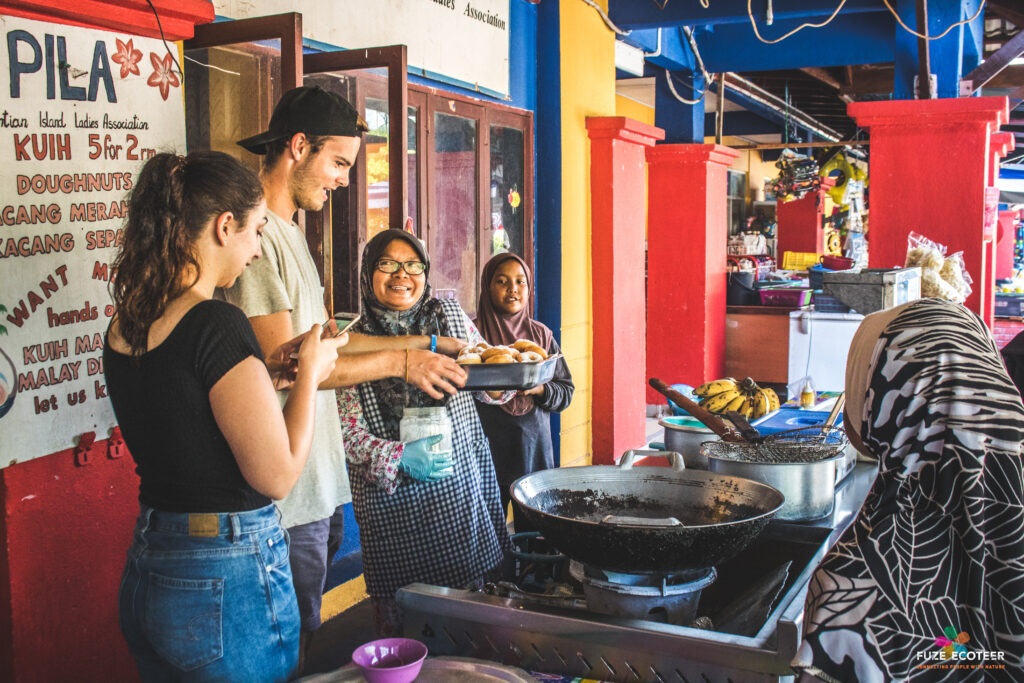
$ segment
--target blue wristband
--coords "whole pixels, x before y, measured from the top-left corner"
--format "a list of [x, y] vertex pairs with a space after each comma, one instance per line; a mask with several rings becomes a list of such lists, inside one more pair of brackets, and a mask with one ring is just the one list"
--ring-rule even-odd
[[430, 351], [432, 352], [436, 352], [437, 346], [437, 336], [435, 335], [431, 335], [430, 340]]

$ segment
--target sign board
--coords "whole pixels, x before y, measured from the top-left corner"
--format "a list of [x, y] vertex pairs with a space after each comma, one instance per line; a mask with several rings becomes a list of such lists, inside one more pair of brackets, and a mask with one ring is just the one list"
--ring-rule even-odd
[[94, 431], [96, 440], [106, 439], [116, 422], [106, 392], [102, 363], [103, 336], [113, 312], [107, 285], [127, 206], [126, 195], [146, 158], [158, 151], [185, 149], [185, 132], [180, 74], [161, 40], [1, 16], [0, 23], [5, 38], [0, 47], [0, 307], [0, 467], [73, 447], [81, 434]]
[[983, 228], [983, 239], [989, 241], [996, 241], [997, 234], [998, 210], [1000, 191], [999, 187], [987, 186], [985, 190], [984, 217]]
[[498, 97], [507, 97], [509, 92], [509, 49], [510, 23], [509, 0], [367, 0], [339, 2], [335, 0], [306, 0], [299, 5], [292, 0], [214, 0], [216, 15], [238, 19], [298, 11], [302, 12], [303, 38], [347, 49], [403, 44], [408, 46], [408, 64], [412, 72]]

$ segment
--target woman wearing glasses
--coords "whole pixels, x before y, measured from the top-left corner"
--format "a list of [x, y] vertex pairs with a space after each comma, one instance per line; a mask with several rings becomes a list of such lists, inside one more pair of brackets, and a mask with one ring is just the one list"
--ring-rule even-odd
[[[397, 589], [414, 581], [456, 588], [481, 585], [485, 576], [497, 572], [510, 545], [499, 503], [500, 498], [489, 447], [469, 392], [437, 400], [401, 378], [389, 378], [339, 390], [339, 406], [356, 518], [360, 526], [365, 580], [375, 611], [377, 630], [382, 635], [395, 635], [401, 632], [401, 616], [394, 598]], [[373, 237], [364, 249], [360, 272], [361, 318], [356, 331], [373, 336], [432, 335], [461, 338], [475, 344], [483, 340], [456, 301], [434, 299], [428, 282], [429, 259], [420, 241], [411, 233], [389, 229]], [[438, 436], [401, 442], [400, 425], [407, 408], [441, 407], [450, 422], [453, 446], [449, 452], [435, 452]]]

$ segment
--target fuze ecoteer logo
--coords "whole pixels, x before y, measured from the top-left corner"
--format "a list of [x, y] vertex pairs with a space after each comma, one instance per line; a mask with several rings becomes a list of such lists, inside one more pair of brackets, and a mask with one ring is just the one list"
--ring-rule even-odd
[[943, 659], [951, 659], [954, 653], [962, 654], [966, 654], [967, 650], [963, 645], [971, 640], [969, 636], [965, 631], [958, 634], [956, 629], [951, 626], [947, 626], [944, 630], [944, 637], [935, 638], [935, 643], [941, 650]]
[[927, 662], [918, 664], [917, 668], [954, 669], [1005, 669], [1006, 653], [1002, 651], [978, 650], [969, 650], [965, 645], [970, 642], [970, 636], [965, 632], [961, 632], [951, 625], [943, 628], [943, 635], [934, 639], [934, 643], [938, 650], [916, 652], [916, 658]]

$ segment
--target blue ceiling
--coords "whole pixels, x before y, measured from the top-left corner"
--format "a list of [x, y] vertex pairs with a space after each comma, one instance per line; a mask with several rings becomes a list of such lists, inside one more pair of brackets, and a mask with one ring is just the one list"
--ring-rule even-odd
[[[659, 91], [663, 88], [665, 69], [673, 73], [677, 85], [695, 81], [695, 90], [675, 88], [686, 98], [702, 88], [702, 78], [682, 27], [690, 27], [707, 72], [737, 72], [845, 136], [855, 133], [855, 124], [845, 115], [846, 101], [869, 99], [912, 99], [918, 67], [918, 39], [900, 26], [881, 0], [847, 0], [827, 25], [803, 29], [777, 43], [769, 44], [805, 23], [825, 23], [840, 5], [840, 0], [609, 0], [608, 13], [613, 23], [629, 33], [619, 39], [656, 55], [647, 57], [647, 74], [658, 77]], [[991, 0], [977, 18], [928, 43], [931, 72], [936, 75], [938, 97], [958, 97], [960, 80], [982, 60], [984, 19], [1007, 18], [1019, 20], [1014, 9], [1020, 0]], [[980, 0], [928, 0], [927, 34], [934, 36], [978, 13]], [[725, 135], [766, 130], [765, 121], [780, 131], [784, 122], [774, 112], [748, 107], [762, 122], [748, 116], [725, 116]], [[658, 126], [684, 119], [682, 127], [668, 137], [681, 139], [700, 132], [694, 114], [683, 111], [687, 106], [673, 100]], [[906, 25], [916, 27], [915, 0], [889, 0]], [[675, 98], [659, 92], [658, 106]], [[770, 26], [767, 21], [769, 6], [774, 17]], [[1011, 23], [1005, 24], [1014, 32], [1019, 28]]]

